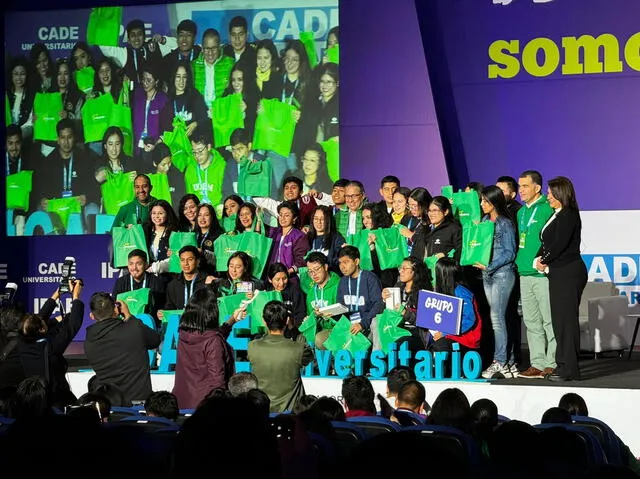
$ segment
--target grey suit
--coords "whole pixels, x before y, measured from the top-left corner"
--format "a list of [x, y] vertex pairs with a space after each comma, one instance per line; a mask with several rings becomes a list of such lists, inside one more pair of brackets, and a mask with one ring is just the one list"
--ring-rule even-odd
[[304, 389], [301, 377], [301, 368], [310, 363], [314, 357], [312, 349], [306, 344], [288, 339], [280, 335], [269, 334], [261, 338], [250, 342], [248, 346], [248, 358], [251, 364], [251, 370], [258, 378], [259, 386], [270, 398], [270, 412], [280, 412], [291, 410], [300, 397], [304, 395]]

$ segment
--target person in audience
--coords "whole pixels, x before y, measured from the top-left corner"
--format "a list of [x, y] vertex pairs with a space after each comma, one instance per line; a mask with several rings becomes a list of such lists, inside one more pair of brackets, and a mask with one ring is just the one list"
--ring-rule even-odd
[[348, 317], [351, 322], [351, 334], [362, 332], [366, 335], [372, 334], [373, 344], [373, 349], [380, 349], [378, 337], [376, 330], [376, 315], [380, 314], [384, 308], [384, 304], [382, 300], [380, 280], [370, 271], [361, 270], [359, 265], [360, 259], [360, 253], [358, 249], [352, 246], [344, 246], [339, 254], [339, 265], [343, 276], [340, 280], [337, 293], [337, 299], [349, 309]]
[[[181, 273], [167, 285], [165, 310], [180, 310], [185, 308], [190, 299], [197, 290], [204, 288], [215, 280], [213, 277], [199, 271], [199, 264], [201, 257], [200, 253], [195, 246], [188, 245], [181, 248], [178, 253], [180, 261]], [[162, 310], [157, 313], [161, 320], [164, 314]]]
[[105, 395], [98, 392], [87, 392], [78, 398], [77, 405], [82, 409], [88, 409], [92, 411], [97, 418], [97, 423], [108, 423], [111, 413], [111, 400]]
[[319, 144], [315, 143], [303, 149], [301, 168], [286, 174], [300, 178], [303, 182], [303, 188], [302, 192], [305, 194], [311, 191], [323, 192], [328, 192], [332, 190], [333, 183], [328, 176], [326, 154]]
[[[425, 263], [412, 256], [405, 258], [398, 269], [399, 273], [399, 278], [394, 287], [400, 288], [400, 303], [396, 306], [402, 313], [403, 319], [399, 326], [410, 332], [411, 336], [400, 338], [397, 343], [400, 344], [405, 341], [409, 343], [409, 349], [414, 352], [425, 349], [427, 345], [424, 341], [424, 335], [416, 325], [418, 301], [418, 294], [420, 290], [432, 290], [428, 276], [429, 274]], [[385, 302], [391, 295], [389, 288], [383, 288], [381, 296]]]
[[307, 239], [310, 247], [310, 251], [318, 251], [327, 256], [330, 270], [335, 272], [339, 272], [338, 261], [338, 253], [345, 241], [341, 234], [337, 232], [333, 215], [330, 207], [321, 205], [316, 208], [312, 214], [312, 220], [307, 233]]
[[315, 401], [310, 407], [309, 409], [325, 417], [331, 421], [346, 421], [345, 411], [341, 403], [336, 399], [332, 397], [322, 396]]
[[587, 270], [580, 251], [581, 241], [581, 222], [579, 209], [573, 184], [568, 178], [560, 176], [550, 180], [548, 184], [548, 202], [555, 212], [542, 228], [541, 237], [542, 243], [535, 259], [535, 266], [538, 271], [546, 274], [549, 280], [549, 296], [553, 329], [557, 344], [556, 353], [556, 369], [547, 377], [553, 381], [568, 381], [581, 379], [578, 361], [580, 349], [579, 306], [583, 291], [587, 282]]
[[268, 330], [268, 334], [261, 338], [249, 342], [248, 349], [248, 358], [251, 364], [251, 369], [258, 379], [260, 388], [268, 395], [271, 402], [270, 407], [270, 412], [282, 412], [292, 410], [299, 398], [305, 394], [300, 372], [302, 368], [311, 362], [314, 357], [312, 350], [307, 344], [290, 340], [283, 335], [288, 323], [293, 320], [283, 303], [275, 301], [271, 301], [266, 304], [263, 313], [263, 318]]
[[370, 231], [367, 240], [370, 252], [373, 268], [372, 272], [380, 279], [383, 288], [392, 286], [396, 283], [398, 276], [398, 268], [381, 269], [378, 253], [376, 247], [376, 235], [375, 230], [382, 228], [390, 228], [393, 224], [393, 220], [391, 216], [387, 211], [383, 203], [367, 203], [362, 208], [362, 215], [363, 225], [365, 229]]
[[449, 426], [465, 432], [470, 432], [471, 424], [470, 404], [465, 394], [459, 388], [449, 388], [444, 390], [439, 394], [434, 402], [430, 413], [427, 420], [427, 424], [434, 425]]
[[[107, 293], [99, 292], [92, 296], [90, 302], [90, 318], [96, 322], [87, 328], [84, 349], [91, 368], [95, 371], [98, 383], [110, 383], [122, 390], [127, 402], [146, 399], [152, 391], [149, 362], [147, 351], [158, 347], [161, 339], [159, 334], [131, 315], [125, 302], [115, 302], [112, 296]], [[114, 402], [113, 406], [123, 406]]]
[[392, 211], [391, 214], [395, 224], [401, 224], [405, 226], [408, 226], [411, 220], [411, 216], [408, 204], [408, 200], [411, 192], [410, 188], [402, 187], [398, 187], [393, 195]]
[[238, 372], [233, 375], [229, 378], [228, 385], [228, 389], [233, 396], [238, 396], [249, 391], [253, 389], [258, 389], [258, 379], [253, 373], [249, 372]]
[[20, 422], [35, 421], [42, 421], [54, 414], [49, 387], [45, 378], [39, 375], [35, 375], [24, 378], [18, 385], [15, 392], [9, 402], [9, 417]]
[[558, 407], [565, 409], [573, 416], [589, 416], [589, 412], [586, 403], [583, 398], [579, 395], [575, 393], [565, 393], [561, 398], [559, 402]]
[[311, 408], [312, 405], [318, 400], [318, 396], [312, 395], [307, 394], [301, 397], [300, 397], [298, 401], [294, 407], [292, 412], [297, 415]]
[[132, 404], [131, 400], [127, 399], [121, 389], [110, 383], [100, 383], [97, 375], [95, 373], [87, 383], [87, 388], [89, 393], [98, 394], [108, 399], [109, 403], [114, 406], [123, 407], [131, 407]]
[[268, 419], [270, 415], [270, 399], [268, 395], [263, 391], [261, 389], [255, 388], [241, 394], [237, 397], [246, 399], [257, 408], [260, 412], [263, 418]]
[[541, 245], [540, 232], [554, 212], [547, 199], [542, 193], [543, 178], [538, 171], [528, 170], [519, 175], [519, 194], [524, 206], [517, 212], [518, 233], [518, 251], [516, 257], [516, 262], [519, 278], [523, 320], [525, 325], [531, 366], [518, 374], [523, 378], [541, 378], [553, 372], [556, 366], [556, 341], [553, 329], [549, 295], [549, 282], [546, 276], [534, 267], [534, 260]]
[[179, 60], [174, 66], [170, 73], [171, 76], [168, 82], [168, 89], [167, 93], [169, 100], [164, 107], [160, 114], [160, 118], [162, 131], [172, 131], [174, 119], [179, 119], [183, 121], [186, 127], [186, 132], [189, 138], [198, 126], [202, 128], [211, 128], [211, 123], [207, 115], [207, 108], [203, 96], [199, 90], [194, 87], [194, 80], [190, 62], [183, 60]]
[[365, 202], [365, 193], [363, 184], [359, 181], [351, 180], [345, 187], [345, 192], [344, 196], [346, 203], [346, 209], [336, 212], [335, 218], [337, 231], [348, 241], [356, 234], [360, 232], [363, 228], [362, 217], [362, 208]]
[[344, 406], [346, 411], [345, 416], [347, 418], [367, 416], [376, 416], [377, 413], [374, 401], [375, 395], [373, 387], [369, 379], [364, 376], [354, 376], [343, 379], [341, 392], [344, 402]]
[[136, 224], [145, 224], [149, 219], [149, 214], [151, 206], [158, 200], [151, 195], [152, 187], [150, 178], [144, 174], [138, 174], [134, 181], [135, 199], [131, 202], [124, 205], [120, 208], [114, 219], [112, 227], [130, 227]]
[[300, 212], [295, 202], [291, 201], [285, 201], [277, 206], [279, 227], [271, 229], [268, 234], [273, 240], [273, 246], [268, 263], [271, 264], [278, 262], [284, 264], [287, 268], [291, 280], [297, 282], [298, 278], [297, 273], [299, 268], [304, 266], [304, 260], [305, 256], [309, 250], [309, 245], [305, 234], [298, 228], [299, 224]]
[[226, 277], [222, 277], [215, 280], [213, 284], [219, 293], [223, 295], [232, 295], [238, 293], [238, 289], [243, 290], [247, 293], [247, 299], [251, 298], [254, 291], [262, 288], [262, 282], [258, 279], [252, 276], [252, 261], [250, 256], [246, 253], [242, 251], [235, 251], [229, 258], [227, 262], [227, 272]]
[[[433, 198], [426, 188], [418, 187], [412, 190], [408, 197], [407, 203], [409, 208], [410, 217], [406, 224], [407, 228], [400, 230], [401, 234], [407, 238], [409, 253], [420, 259], [430, 255], [426, 243], [426, 235], [434, 230], [438, 225], [443, 227], [447, 225], [443, 220], [448, 217], [445, 214], [441, 219], [436, 207], [432, 207], [431, 204]], [[432, 223], [431, 218], [433, 216], [436, 223]], [[430, 209], [434, 211], [428, 215]], [[440, 245], [442, 239], [436, 243]], [[450, 206], [448, 211], [452, 212]], [[447, 228], [446, 232], [450, 232]], [[431, 254], [436, 254], [438, 251]]]
[[216, 265], [214, 247], [215, 240], [224, 233], [224, 231], [218, 220], [213, 205], [204, 203], [198, 206], [196, 239], [201, 256], [200, 270], [209, 275], [214, 275], [216, 271]]
[[[219, 326], [218, 294], [212, 288], [202, 288], [194, 293], [180, 318], [175, 378], [173, 391], [181, 409], [188, 409], [195, 408], [204, 398], [209, 391], [215, 388], [226, 388], [230, 378], [235, 372], [235, 361], [233, 348], [228, 344], [224, 333]], [[234, 319], [241, 319], [239, 313], [234, 312]]]
[[540, 422], [543, 424], [571, 424], [572, 422], [571, 414], [565, 409], [558, 407], [551, 407], [544, 412]]
[[200, 202], [199, 198], [195, 194], [189, 193], [181, 198], [178, 208], [179, 229], [183, 232], [195, 232], [197, 229], [197, 213]]
[[[331, 193], [331, 205], [327, 205], [332, 207], [332, 213], [335, 218], [338, 211], [346, 209], [345, 188], [349, 184], [349, 180], [345, 178], [340, 178], [333, 183], [333, 187]], [[324, 194], [321, 192], [317, 192], [317, 196], [319, 200], [324, 200]]]
[[223, 92], [227, 88], [229, 80], [230, 72], [234, 65], [234, 59], [222, 54], [220, 34], [216, 29], [210, 28], [204, 31], [202, 38], [202, 53], [190, 63], [193, 71], [193, 79], [195, 88], [203, 97], [207, 110], [207, 115], [210, 120], [213, 116], [211, 108], [214, 100], [223, 96]]
[[386, 397], [379, 394], [376, 395], [379, 402], [381, 415], [385, 417], [390, 418], [395, 408], [392, 404], [394, 404], [399, 390], [400, 390], [401, 386], [410, 380], [415, 379], [415, 374], [413, 370], [407, 366], [400, 365], [393, 368], [387, 373], [386, 384]]
[[471, 431], [472, 435], [479, 444], [481, 452], [486, 460], [490, 459], [489, 445], [493, 439], [493, 432], [498, 425], [498, 410], [496, 404], [490, 399], [483, 398], [476, 401], [471, 405], [470, 413], [471, 417]]
[[248, 132], [249, 141], [253, 137], [257, 115], [258, 103], [260, 97], [255, 76], [255, 59], [252, 65], [244, 61], [240, 61], [235, 63], [231, 70], [228, 81], [228, 85], [222, 96], [224, 97], [236, 94], [241, 95], [242, 99], [240, 107], [244, 121], [244, 129]]
[[163, 132], [161, 122], [160, 113], [169, 102], [169, 99], [166, 94], [162, 89], [161, 80], [161, 74], [156, 64], [151, 62], [145, 62], [140, 68], [140, 85], [134, 91], [131, 107], [133, 124], [133, 139], [135, 147], [136, 157], [145, 149], [145, 145], [155, 145]]
[[174, 421], [178, 420], [179, 414], [178, 400], [175, 395], [167, 391], [157, 391], [150, 394], [147, 398], [144, 404], [144, 409], [147, 416], [154, 417], [162, 417]]
[[223, 54], [234, 59], [236, 63], [242, 62], [248, 65], [255, 67], [256, 61], [256, 50], [255, 45], [248, 43], [248, 24], [246, 18], [239, 16], [234, 16], [229, 23], [229, 38], [230, 42], [223, 47]]
[[339, 276], [332, 271], [329, 271], [327, 257], [321, 252], [316, 251], [311, 253], [306, 257], [307, 273], [308, 277], [301, 280], [300, 287], [306, 297], [306, 312], [308, 316], [313, 314], [317, 319], [315, 342], [315, 347], [319, 349], [324, 349], [323, 343], [328, 337], [335, 323], [329, 316], [325, 317], [320, 311], [320, 309], [338, 302], [338, 298], [337, 293], [340, 280]]
[[[169, 272], [169, 240], [172, 233], [178, 230], [178, 220], [170, 204], [165, 200], [158, 200], [151, 206], [149, 218], [143, 225], [149, 254], [150, 264], [148, 270], [157, 275]], [[167, 284], [169, 280], [162, 281]]]
[[426, 419], [423, 408], [425, 402], [426, 394], [424, 386], [418, 381], [412, 379], [403, 384], [397, 394], [395, 404], [395, 410], [390, 419], [398, 423], [403, 426], [411, 426], [423, 424]]
[[268, 266], [266, 274], [268, 283], [267, 290], [280, 292], [282, 296], [282, 300], [290, 315], [293, 320], [290, 328], [287, 329], [286, 335], [291, 336], [298, 328], [306, 316], [306, 311], [305, 298], [301, 291], [298, 283], [289, 281], [289, 274], [285, 265], [281, 263], [273, 263]]
[[147, 254], [143, 250], [135, 249], [128, 254], [127, 273], [119, 277], [114, 284], [112, 293], [115, 298], [120, 294], [144, 288], [150, 288], [149, 301], [144, 311], [155, 317], [158, 309], [164, 308], [164, 293], [165, 287], [160, 279], [155, 275], [147, 272], [148, 267]]
[[491, 258], [488, 266], [477, 262], [474, 266], [482, 271], [482, 276], [485, 294], [490, 307], [490, 314], [494, 340], [493, 362], [481, 375], [486, 378], [491, 378], [495, 374], [500, 373], [505, 377], [510, 378], [517, 377], [518, 370], [513, 357], [507, 357], [507, 332], [505, 315], [511, 291], [515, 282], [515, 272], [516, 240], [515, 229], [507, 211], [503, 192], [496, 186], [490, 185], [482, 190], [481, 197], [481, 207], [484, 214], [483, 221], [492, 221], [495, 226]]
[[184, 174], [185, 188], [187, 192], [194, 194], [199, 198], [199, 202], [217, 205], [222, 202], [222, 191], [226, 162], [218, 150], [212, 148], [212, 138], [209, 128], [202, 125], [194, 130], [190, 138], [193, 152], [193, 156], [188, 159]]
[[190, 19], [184, 19], [178, 23], [176, 30], [177, 38], [169, 40], [167, 37], [160, 37], [158, 43], [161, 44], [170, 42], [177, 46], [167, 54], [163, 56], [161, 66], [164, 73], [175, 72], [178, 63], [183, 62], [191, 63], [200, 56], [202, 49], [200, 46], [195, 44], [197, 29], [196, 23]]

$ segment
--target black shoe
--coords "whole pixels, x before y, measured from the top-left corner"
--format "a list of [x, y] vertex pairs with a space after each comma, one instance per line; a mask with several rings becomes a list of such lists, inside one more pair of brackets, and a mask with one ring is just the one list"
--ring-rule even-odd
[[562, 376], [556, 373], [554, 373], [547, 375], [546, 378], [547, 379], [554, 382], [566, 382], [571, 380], [570, 378]]

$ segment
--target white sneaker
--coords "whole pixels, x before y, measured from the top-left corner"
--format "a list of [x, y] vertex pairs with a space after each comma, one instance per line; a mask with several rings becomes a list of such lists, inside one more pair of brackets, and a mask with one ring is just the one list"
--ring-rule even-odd
[[493, 362], [487, 369], [482, 372], [482, 377], [487, 379], [491, 379], [495, 374], [499, 373], [504, 375], [504, 370], [509, 368], [505, 366], [496, 361], [493, 361]]
[[518, 378], [520, 374], [518, 368], [516, 364], [513, 364], [509, 365], [505, 365], [503, 369], [502, 373], [505, 377], [506, 378]]

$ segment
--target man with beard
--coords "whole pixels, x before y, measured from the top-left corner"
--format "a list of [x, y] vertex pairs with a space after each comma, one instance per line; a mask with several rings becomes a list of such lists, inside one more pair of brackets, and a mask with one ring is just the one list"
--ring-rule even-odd
[[144, 174], [138, 174], [134, 181], [135, 199], [131, 202], [122, 206], [114, 219], [112, 227], [121, 227], [123, 226], [130, 227], [135, 224], [142, 224], [148, 220], [151, 206], [155, 203], [156, 199], [150, 194], [152, 189], [150, 178]]

